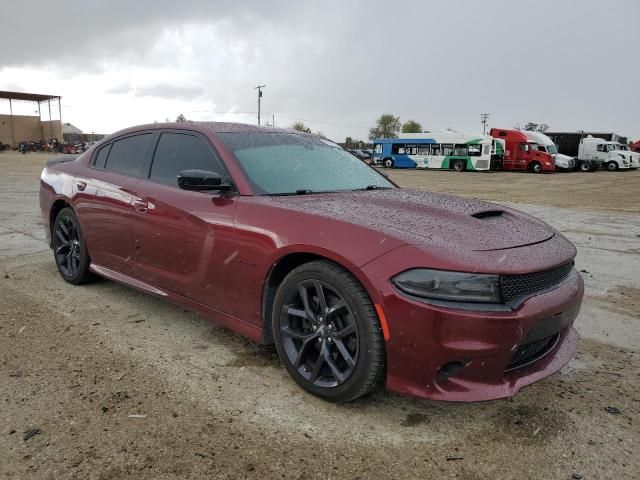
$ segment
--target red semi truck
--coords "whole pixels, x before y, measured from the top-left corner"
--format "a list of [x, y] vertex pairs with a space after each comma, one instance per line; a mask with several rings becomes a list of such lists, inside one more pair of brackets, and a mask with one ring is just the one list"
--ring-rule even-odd
[[491, 128], [490, 135], [494, 138], [504, 141], [504, 154], [502, 162], [502, 170], [515, 170], [528, 171], [536, 173], [549, 172], [555, 172], [555, 163], [554, 159], [550, 154], [538, 150], [535, 142], [528, 140], [526, 135], [522, 131], [496, 128]]

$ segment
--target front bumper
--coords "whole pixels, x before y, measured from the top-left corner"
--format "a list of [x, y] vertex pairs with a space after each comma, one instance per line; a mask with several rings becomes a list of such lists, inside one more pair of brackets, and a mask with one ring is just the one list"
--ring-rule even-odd
[[[406, 298], [390, 285], [383, 295], [384, 308], [389, 328], [389, 339], [387, 343], [387, 388], [398, 393], [432, 399], [454, 401], [481, 401], [513, 396], [521, 388], [548, 376], [557, 371], [576, 354], [578, 336], [572, 325], [580, 310], [584, 289], [582, 279], [575, 269], [557, 288], [529, 298], [513, 310], [491, 312], [456, 309], [432, 305]], [[514, 355], [523, 344], [548, 336], [548, 349], [525, 365], [513, 369]]]

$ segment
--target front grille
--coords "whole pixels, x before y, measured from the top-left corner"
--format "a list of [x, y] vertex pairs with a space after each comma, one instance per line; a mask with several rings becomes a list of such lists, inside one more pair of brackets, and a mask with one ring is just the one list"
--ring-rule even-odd
[[520, 346], [514, 353], [505, 371], [511, 371], [529, 364], [541, 358], [554, 348], [560, 334], [555, 334], [555, 335], [548, 337], [526, 344]]
[[556, 286], [569, 276], [573, 268], [573, 262], [568, 263], [545, 271], [514, 275], [504, 275], [500, 278], [503, 300], [505, 304], [521, 298], [529, 296], [535, 293], [547, 290]]

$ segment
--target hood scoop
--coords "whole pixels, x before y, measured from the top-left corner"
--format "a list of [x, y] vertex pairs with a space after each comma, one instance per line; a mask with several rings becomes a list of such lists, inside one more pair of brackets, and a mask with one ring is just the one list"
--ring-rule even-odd
[[482, 211], [471, 214], [471, 216], [482, 220], [486, 219], [490, 219], [502, 216], [504, 212], [503, 210], [484, 210], [486, 211]]

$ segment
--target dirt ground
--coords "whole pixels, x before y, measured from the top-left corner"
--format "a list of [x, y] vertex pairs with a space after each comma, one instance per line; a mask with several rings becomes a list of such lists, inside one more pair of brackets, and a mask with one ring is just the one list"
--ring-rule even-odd
[[188, 478], [336, 478], [587, 479], [640, 477], [640, 198], [640, 172], [541, 175], [500, 173], [389, 172], [400, 185], [501, 201], [538, 216], [564, 232], [578, 247], [577, 265], [586, 280], [586, 298], [576, 326], [582, 338], [578, 355], [560, 372], [521, 391], [512, 399], [472, 404], [434, 402], [396, 396], [382, 391], [347, 405], [328, 404], [302, 392], [288, 376], [271, 348], [260, 348], [190, 312], [107, 280], [76, 288], [61, 281], [44, 238], [38, 211], [38, 176], [47, 155], [0, 154], [0, 477], [57, 479]]

